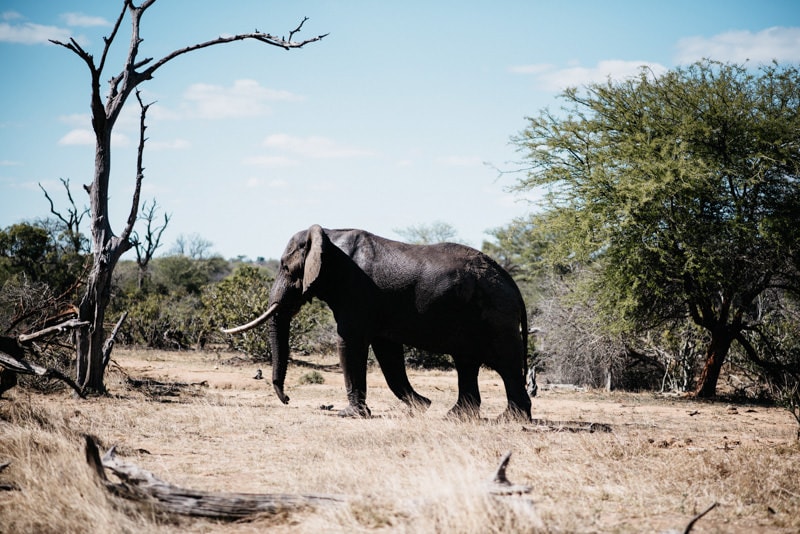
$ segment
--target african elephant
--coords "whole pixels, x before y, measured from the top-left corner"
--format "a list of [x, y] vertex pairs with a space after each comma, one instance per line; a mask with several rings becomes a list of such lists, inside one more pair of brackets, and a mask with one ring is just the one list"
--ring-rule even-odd
[[273, 358], [273, 383], [276, 394], [284, 404], [288, 402], [284, 387], [289, 351], [289, 322], [303, 304], [316, 297], [326, 302], [332, 311], [337, 325], [339, 355], [349, 404], [339, 415], [365, 417], [371, 415], [366, 403], [368, 347], [372, 348], [390, 389], [399, 399], [412, 406], [427, 408], [431, 402], [412, 388], [405, 369], [403, 345], [452, 355], [458, 375], [458, 398], [449, 413], [456, 416], [477, 415], [481, 400], [478, 385], [479, 368], [483, 364], [499, 373], [504, 383], [508, 404], [504, 415], [530, 419], [531, 402], [526, 392], [527, 338], [526, 310], [520, 291], [509, 274], [484, 253], [460, 244], [411, 245], [390, 240], [356, 229], [327, 229], [314, 225], [293, 235], [286, 247], [269, 297], [270, 305], [265, 313], [248, 324], [223, 331], [230, 333], [240, 332], [267, 321]]

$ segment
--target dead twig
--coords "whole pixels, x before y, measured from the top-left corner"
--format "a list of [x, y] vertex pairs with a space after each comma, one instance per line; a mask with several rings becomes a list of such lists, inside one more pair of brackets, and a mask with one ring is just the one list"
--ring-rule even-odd
[[[12, 483], [6, 483], [0, 482], [0, 491], [19, 491], [19, 487]], [[10, 460], [6, 462], [0, 463], [0, 472], [6, 469], [11, 463]]]
[[696, 515], [687, 525], [682, 534], [689, 534], [697, 521], [707, 514], [712, 510], [718, 506], [718, 502], [715, 502], [712, 504], [703, 511]]
[[526, 494], [532, 492], [532, 487], [525, 485], [512, 484], [507, 478], [506, 471], [512, 452], [508, 451], [502, 458], [494, 475], [489, 484], [489, 493], [496, 495], [513, 495]]

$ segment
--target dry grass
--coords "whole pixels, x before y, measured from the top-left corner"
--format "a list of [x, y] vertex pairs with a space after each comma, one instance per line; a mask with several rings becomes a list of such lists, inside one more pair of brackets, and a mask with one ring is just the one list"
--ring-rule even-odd
[[[14, 482], [22, 491], [0, 492], [0, 532], [264, 532], [497, 532], [654, 532], [683, 528], [691, 517], [715, 501], [721, 505], [697, 523], [694, 532], [800, 531], [800, 446], [794, 438], [796, 424], [788, 412], [775, 408], [699, 403], [644, 394], [558, 393], [544, 391], [534, 402], [534, 417], [555, 421], [589, 421], [611, 424], [613, 433], [539, 432], [533, 425], [488, 421], [457, 423], [442, 418], [456, 396], [453, 372], [412, 372], [411, 382], [435, 403], [426, 414], [411, 416], [389, 392], [377, 368], [370, 373], [369, 403], [376, 417], [369, 420], [341, 420], [320, 405], [343, 406], [342, 377], [331, 367], [332, 359], [314, 360], [325, 383], [299, 384], [310, 368], [290, 365], [288, 407], [280, 404], [265, 381], [252, 379], [256, 365], [226, 366], [212, 353], [115, 352], [123, 371], [133, 377], [208, 384], [184, 387], [178, 395], [129, 388], [119, 370], [109, 377], [110, 398], [76, 401], [66, 394], [44, 396], [14, 389], [0, 405], [0, 463], [10, 460], [12, 465], [0, 474], [0, 482]], [[116, 443], [120, 455], [174, 484], [206, 490], [341, 494], [351, 497], [348, 505], [261, 518], [240, 524], [158, 516], [145, 508], [107, 495], [92, 478], [83, 458], [81, 434], [95, 434], [106, 447]], [[513, 482], [534, 487], [530, 497], [500, 498], [488, 496], [483, 485], [506, 450], [514, 451], [508, 473]], [[482, 372], [483, 416], [493, 418], [506, 407], [502, 386], [496, 374]]]

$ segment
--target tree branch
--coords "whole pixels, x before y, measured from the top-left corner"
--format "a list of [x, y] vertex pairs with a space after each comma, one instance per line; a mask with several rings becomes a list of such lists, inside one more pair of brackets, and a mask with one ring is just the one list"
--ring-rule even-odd
[[144, 105], [141, 98], [140, 92], [136, 90], [136, 97], [141, 109], [140, 118], [140, 132], [137, 156], [137, 170], [135, 186], [131, 207], [127, 223], [120, 236], [121, 240], [128, 241], [132, 233], [136, 221], [138, 217], [138, 213], [142, 181], [144, 177], [143, 157], [144, 147], [147, 138], [145, 137], [146, 125], [146, 114], [151, 104]]
[[104, 372], [108, 364], [115, 341], [119, 330], [128, 315], [128, 311], [124, 311], [120, 317], [120, 318], [105, 341], [102, 348], [103, 360], [102, 364]]
[[69, 329], [84, 327], [90, 324], [88, 321], [80, 321], [76, 319], [70, 319], [70, 320], [57, 324], [29, 334], [23, 334], [18, 336], [19, 342], [24, 343], [30, 342], [50, 334], [62, 332]]
[[77, 42], [74, 38], [70, 38], [69, 42], [67, 43], [58, 40], [50, 39], [48, 40], [52, 43], [61, 46], [70, 50], [80, 57], [87, 65], [93, 74], [97, 71], [93, 60], [93, 56], [84, 50]]
[[127, 9], [129, 1], [125, 1], [110, 35], [103, 38], [104, 42], [104, 48], [98, 68], [98, 72], [102, 72], [104, 68], [106, 59], [112, 43], [118, 31]]
[[290, 38], [286, 40], [277, 37], [270, 34], [256, 31], [256, 32], [241, 34], [225, 37], [221, 37], [201, 43], [193, 45], [174, 51], [160, 59], [147, 69], [141, 73], [141, 79], [151, 79], [155, 71], [168, 62], [181, 55], [200, 49], [221, 44], [250, 39], [287, 50], [301, 48], [306, 45], [320, 40], [330, 34], [323, 34], [312, 38], [297, 42], [291, 41], [291, 37], [298, 32], [307, 18], [305, 18], [297, 28], [290, 33]]

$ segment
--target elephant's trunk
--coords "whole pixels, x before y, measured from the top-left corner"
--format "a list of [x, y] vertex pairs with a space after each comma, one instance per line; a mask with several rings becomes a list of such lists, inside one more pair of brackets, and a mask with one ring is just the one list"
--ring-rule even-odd
[[288, 365], [289, 345], [290, 315], [282, 314], [278, 314], [275, 316], [271, 317], [268, 324], [270, 341], [272, 353], [272, 366], [273, 372], [272, 381], [275, 392], [282, 403], [287, 404], [290, 398], [284, 393], [284, 384]]

